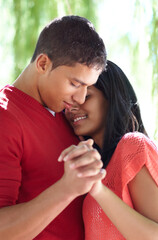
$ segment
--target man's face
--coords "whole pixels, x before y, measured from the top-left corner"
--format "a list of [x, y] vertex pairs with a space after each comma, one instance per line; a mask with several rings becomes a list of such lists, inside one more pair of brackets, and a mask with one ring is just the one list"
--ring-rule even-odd
[[100, 72], [101, 71], [91, 67], [87, 67], [86, 65], [77, 63], [73, 66], [59, 66], [56, 68], [52, 70], [52, 64], [50, 67], [40, 79], [38, 82], [38, 90], [40, 97], [40, 102], [45, 106], [56, 112], [59, 112], [66, 108], [70, 108], [76, 101], [79, 105], [80, 104], [84, 103], [87, 92], [87, 87], [94, 84], [97, 80], [100, 73]]

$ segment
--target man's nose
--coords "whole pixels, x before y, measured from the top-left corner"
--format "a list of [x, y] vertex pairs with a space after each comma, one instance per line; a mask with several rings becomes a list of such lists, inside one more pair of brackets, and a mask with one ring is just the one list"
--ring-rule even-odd
[[85, 101], [86, 96], [87, 92], [87, 88], [88, 87], [84, 86], [79, 90], [81, 91], [78, 91], [74, 94], [73, 99], [76, 103], [80, 105], [84, 103]]

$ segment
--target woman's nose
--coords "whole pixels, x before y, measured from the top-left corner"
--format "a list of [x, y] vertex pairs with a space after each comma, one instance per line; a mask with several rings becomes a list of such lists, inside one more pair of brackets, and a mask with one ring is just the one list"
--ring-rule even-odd
[[72, 105], [69, 110], [70, 112], [74, 112], [79, 110], [79, 105], [77, 103], [76, 105]]

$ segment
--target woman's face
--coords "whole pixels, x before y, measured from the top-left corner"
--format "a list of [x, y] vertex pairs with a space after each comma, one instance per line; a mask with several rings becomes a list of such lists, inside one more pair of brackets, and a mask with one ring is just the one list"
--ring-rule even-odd
[[94, 86], [90, 86], [87, 91], [87, 94], [85, 102], [81, 105], [75, 105], [70, 109], [65, 111], [66, 117], [70, 123], [73, 128], [76, 135], [81, 136], [89, 136], [94, 139], [94, 140], [101, 148], [103, 139], [107, 110], [108, 104], [102, 92], [95, 87]]

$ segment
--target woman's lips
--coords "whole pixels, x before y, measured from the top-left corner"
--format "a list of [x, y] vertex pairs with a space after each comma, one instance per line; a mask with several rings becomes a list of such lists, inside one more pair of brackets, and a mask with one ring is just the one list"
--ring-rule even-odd
[[77, 117], [73, 119], [73, 122], [78, 122], [76, 121], [82, 120], [86, 118], [87, 118], [87, 116], [83, 116], [81, 117]]
[[86, 119], [88, 117], [85, 115], [83, 116], [74, 116], [72, 120], [72, 124], [75, 125], [76, 125], [81, 122], [81, 121]]

